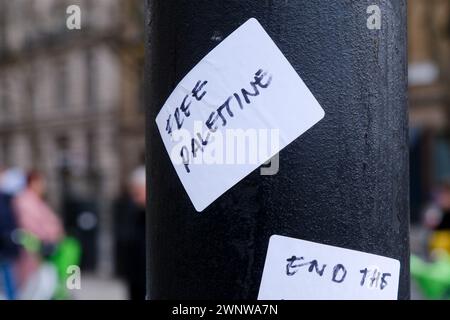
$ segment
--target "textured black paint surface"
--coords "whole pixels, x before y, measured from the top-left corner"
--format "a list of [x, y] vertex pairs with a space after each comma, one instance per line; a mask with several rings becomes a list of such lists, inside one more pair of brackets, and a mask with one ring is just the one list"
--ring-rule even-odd
[[[149, 192], [148, 229], [148, 296], [153, 299], [256, 299], [261, 278], [269, 237], [276, 234], [382, 255], [401, 260], [399, 299], [409, 299], [408, 176], [406, 82], [406, 5], [404, 0], [346, 0], [334, 1], [312, 0], [148, 0], [146, 85], [147, 99], [147, 161]], [[154, 120], [161, 107], [176, 85], [199, 60], [218, 44], [218, 38], [224, 38], [251, 17], [257, 18], [306, 83], [327, 113], [324, 119], [280, 153], [280, 172], [274, 176], [260, 176], [258, 169], [223, 195], [202, 213], [196, 212], [181, 184], [165, 150]], [[382, 12], [382, 30], [370, 30], [366, 27], [367, 7], [371, 4], [378, 4]]]

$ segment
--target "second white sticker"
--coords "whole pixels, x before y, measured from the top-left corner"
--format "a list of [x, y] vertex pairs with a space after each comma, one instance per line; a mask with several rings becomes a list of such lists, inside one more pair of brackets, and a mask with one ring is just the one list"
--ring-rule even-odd
[[394, 259], [358, 251], [326, 245], [278, 235], [273, 235], [270, 239], [258, 299], [262, 300], [336, 300], [353, 299], [390, 300], [397, 299], [399, 280], [400, 262]]

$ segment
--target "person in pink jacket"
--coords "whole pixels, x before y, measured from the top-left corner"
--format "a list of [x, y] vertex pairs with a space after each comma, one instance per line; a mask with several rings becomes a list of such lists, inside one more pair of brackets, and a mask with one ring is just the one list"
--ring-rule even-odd
[[[27, 186], [14, 200], [13, 204], [17, 222], [18, 228], [27, 233], [31, 234], [43, 243], [50, 244], [55, 244], [59, 242], [64, 235], [63, 227], [59, 218], [47, 204], [43, 198], [46, 190], [45, 182], [43, 177], [40, 173], [33, 171], [27, 175]], [[22, 250], [17, 262], [16, 270], [19, 286], [25, 284], [28, 279], [39, 267], [41, 260], [38, 254]]]

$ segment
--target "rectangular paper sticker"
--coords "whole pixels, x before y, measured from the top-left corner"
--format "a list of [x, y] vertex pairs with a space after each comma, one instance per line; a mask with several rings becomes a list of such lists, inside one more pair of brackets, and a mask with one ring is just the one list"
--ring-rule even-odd
[[181, 181], [197, 211], [203, 210], [225, 192], [262, 164], [271, 158], [324, 117], [324, 111], [294, 69], [259, 23], [254, 19], [250, 19], [224, 40], [195, 66], [178, 85], [165, 103], [157, 117], [156, 122], [166, 149]]
[[258, 299], [262, 300], [338, 300], [351, 299], [392, 300], [397, 299], [399, 280], [400, 262], [394, 259], [358, 251], [326, 245], [277, 235], [273, 235], [270, 239]]

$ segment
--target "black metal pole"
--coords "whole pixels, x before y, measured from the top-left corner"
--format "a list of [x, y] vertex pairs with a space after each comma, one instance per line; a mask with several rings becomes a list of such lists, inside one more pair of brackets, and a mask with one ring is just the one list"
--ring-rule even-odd
[[[257, 299], [269, 237], [276, 234], [367, 252], [397, 259], [401, 262], [398, 299], [409, 299], [409, 220], [406, 73], [406, 0], [353, 1], [289, 0], [147, 0], [146, 65], [147, 119], [148, 223], [148, 296], [153, 299]], [[224, 38], [251, 17], [258, 19], [313, 93], [326, 112], [326, 118], [280, 152], [280, 171], [274, 176], [261, 176], [258, 169], [236, 185], [200, 214], [196, 212], [177, 176], [165, 149], [155, 123], [155, 118], [165, 101], [176, 85], [217, 43], [217, 38]], [[367, 7], [376, 4], [381, 10], [381, 29], [369, 28]]]

